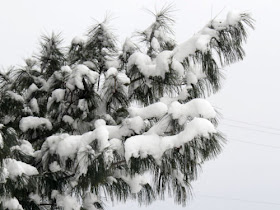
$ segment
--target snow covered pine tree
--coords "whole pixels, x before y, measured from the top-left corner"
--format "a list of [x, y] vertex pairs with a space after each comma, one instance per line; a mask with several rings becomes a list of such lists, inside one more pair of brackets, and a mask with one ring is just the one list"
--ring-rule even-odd
[[117, 48], [117, 42], [106, 21], [97, 24], [91, 28], [85, 37], [75, 37], [69, 49], [61, 48], [61, 36], [53, 34], [49, 37], [43, 36], [40, 52], [31, 59], [26, 59], [26, 65], [20, 68], [13, 68], [0, 75], [0, 199], [2, 209], [85, 209], [89, 210], [103, 209], [103, 202], [108, 199], [114, 201], [125, 201], [130, 198], [135, 199], [141, 204], [148, 204], [157, 199], [162, 199], [167, 192], [172, 194], [176, 203], [184, 204], [189, 196], [190, 184], [197, 176], [197, 170], [205, 161], [214, 157], [220, 152], [224, 139], [217, 129], [217, 114], [213, 107], [203, 97], [220, 90], [221, 68], [242, 59], [245, 55], [242, 46], [247, 37], [246, 27], [253, 28], [251, 17], [247, 13], [229, 12], [224, 21], [213, 19], [200, 31], [184, 43], [177, 45], [172, 37], [173, 33], [171, 27], [174, 22], [170, 15], [170, 8], [165, 8], [155, 15], [155, 22], [137, 36], [140, 40], [138, 46], [130, 39], [126, 39], [121, 51]]

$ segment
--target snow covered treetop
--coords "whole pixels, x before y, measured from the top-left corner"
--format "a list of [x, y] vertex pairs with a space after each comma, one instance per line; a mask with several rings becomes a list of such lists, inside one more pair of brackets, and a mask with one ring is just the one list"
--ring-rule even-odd
[[61, 47], [62, 40], [59, 35], [43, 36], [40, 51], [33, 59], [27, 59], [25, 65], [0, 74], [0, 207], [11, 209], [42, 209], [46, 206], [51, 209], [103, 209], [102, 203], [107, 199], [114, 201], [124, 201], [135, 198], [140, 204], [148, 204], [159, 198], [163, 198], [167, 192], [173, 196], [176, 203], [185, 204], [190, 194], [190, 183], [196, 179], [199, 167], [206, 161], [218, 155], [221, 151], [224, 139], [218, 128], [218, 114], [205, 97], [219, 90], [222, 76], [221, 69], [227, 65], [243, 59], [244, 55], [243, 45], [247, 38], [247, 28], [253, 28], [253, 21], [249, 14], [235, 11], [230, 12], [223, 20], [212, 19], [198, 32], [181, 44], [176, 43], [172, 28], [174, 21], [170, 15], [170, 6], [153, 15], [156, 19], [148, 28], [137, 33], [140, 42], [135, 42], [135, 37], [127, 38], [121, 47], [106, 20], [91, 27], [86, 36], [77, 36], [73, 39], [69, 48]]

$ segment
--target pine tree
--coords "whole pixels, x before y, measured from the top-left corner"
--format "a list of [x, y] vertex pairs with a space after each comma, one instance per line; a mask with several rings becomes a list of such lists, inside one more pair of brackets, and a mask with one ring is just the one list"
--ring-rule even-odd
[[166, 193], [172, 194], [176, 203], [185, 204], [190, 195], [190, 183], [197, 178], [198, 170], [204, 162], [214, 157], [220, 153], [225, 140], [217, 128], [218, 118], [215, 109], [203, 98], [220, 90], [220, 82], [222, 78], [221, 69], [225, 66], [243, 59], [245, 54], [242, 46], [247, 38], [247, 27], [253, 28], [253, 19], [246, 13], [230, 12], [224, 21], [211, 20], [205, 27], [184, 43], [180, 44], [175, 43], [172, 27], [174, 20], [169, 16], [172, 8], [166, 7], [154, 15], [155, 21], [144, 31], [137, 33], [137, 37], [127, 38], [120, 51], [116, 37], [109, 27], [108, 19], [91, 27], [86, 36], [74, 38], [69, 49], [61, 47], [62, 40], [60, 35], [43, 36], [39, 53], [32, 58], [26, 60], [26, 64], [21, 67], [14, 67], [0, 74], [0, 192], [1, 209], [104, 209], [103, 204], [106, 200], [117, 201], [124, 201], [135, 198], [140, 204], [148, 204], [157, 199], [163, 199]]

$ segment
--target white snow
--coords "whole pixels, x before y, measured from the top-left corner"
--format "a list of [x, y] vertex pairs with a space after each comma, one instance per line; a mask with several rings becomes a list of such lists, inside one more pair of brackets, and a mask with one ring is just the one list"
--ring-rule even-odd
[[84, 77], [85, 78], [87, 79], [93, 84], [95, 84], [98, 78], [99, 74], [96, 72], [91, 70], [86, 66], [82, 64], [78, 64], [71, 73], [69, 79], [66, 84], [66, 85], [70, 90], [74, 90], [75, 88], [76, 87], [80, 89], [84, 90], [84, 86], [82, 81]]
[[160, 46], [159, 42], [156, 37], [153, 37], [151, 42], [151, 46], [153, 49], [153, 50], [157, 52], [160, 51]]
[[206, 27], [204, 28], [192, 37], [185, 42], [179, 45], [173, 50], [174, 52], [174, 57], [177, 61], [182, 62], [187, 57], [192, 54], [195, 54], [195, 50], [199, 50], [203, 52], [209, 50], [209, 44], [212, 38], [215, 37], [217, 38], [217, 31], [208, 27]]
[[120, 71], [117, 75], [117, 81], [121, 84], [125, 84], [123, 85], [130, 84], [130, 80], [125, 73], [121, 72]]
[[120, 61], [117, 59], [113, 59], [109, 58], [111, 59], [106, 60], [105, 65], [108, 69], [112, 67], [117, 68], [121, 67], [120, 66]]
[[[49, 136], [43, 144], [41, 148], [48, 149], [50, 154], [58, 154], [60, 157], [63, 162], [69, 158], [74, 159], [76, 156], [79, 149], [85, 147], [91, 143], [92, 141], [97, 140], [98, 144], [98, 152], [101, 152], [106, 148], [110, 146], [108, 139], [109, 137], [109, 133], [105, 125], [100, 125], [93, 131], [88, 132], [81, 135], [72, 135], [64, 134]], [[98, 121], [101, 122], [102, 120]]]
[[145, 128], [145, 124], [142, 118], [138, 116], [130, 118], [128, 118], [124, 120], [123, 125], [126, 126], [127, 126], [127, 128], [132, 130], [136, 133], [138, 134], [142, 132], [141, 131]]
[[[1, 169], [0, 172], [1, 173], [0, 180], [1, 185], [2, 183], [6, 183], [7, 179], [8, 177], [9, 179], [9, 174], [8, 170], [4, 167], [0, 168]], [[1, 198], [0, 196], [0, 200], [1, 202]]]
[[55, 161], [50, 164], [49, 165], [49, 170], [54, 173], [60, 171], [61, 169], [61, 168], [57, 161]]
[[129, 113], [131, 117], [139, 116], [143, 119], [158, 118], [160, 118], [167, 113], [168, 109], [167, 105], [161, 102], [157, 102], [155, 103], [150, 105], [142, 108], [133, 107], [129, 107], [128, 110]]
[[187, 83], [190, 84], [197, 84], [198, 80], [197, 76], [191, 71], [188, 71], [186, 74]]
[[20, 145], [15, 146], [11, 147], [11, 151], [17, 149], [15, 150], [19, 150], [27, 155], [32, 156], [34, 156], [34, 150], [31, 143], [28, 141], [24, 140], [20, 140]]
[[189, 95], [188, 91], [188, 87], [186, 87], [180, 91], [178, 96], [176, 97], [164, 97], [160, 98], [160, 102], [161, 102], [167, 105], [168, 106], [173, 102], [179, 100], [186, 100]]
[[12, 91], [6, 91], [6, 92], [9, 96], [11, 98], [15, 100], [16, 101], [22, 102], [23, 103], [24, 102], [24, 98], [20, 95]]
[[177, 74], [179, 77], [182, 76], [183, 76], [184, 72], [185, 71], [183, 66], [182, 63], [181, 63], [174, 58], [172, 60], [171, 67]]
[[124, 154], [124, 146], [121, 140], [116, 138], [112, 138], [114, 139], [109, 140], [110, 148], [113, 150], [118, 152], [118, 154]]
[[109, 134], [109, 139], [115, 138], [119, 139], [123, 139], [123, 137], [131, 136], [134, 133], [139, 134], [144, 130], [145, 126], [144, 120], [141, 117], [137, 116], [132, 118], [127, 118], [123, 121], [121, 125], [112, 126], [107, 125], [106, 128], [108, 130]]
[[13, 210], [23, 210], [23, 209], [22, 205], [20, 205], [18, 200], [16, 199], [18, 198], [13, 197], [15, 198], [1, 198], [0, 200], [2, 203], [4, 209]]
[[41, 197], [37, 194], [31, 193], [30, 195], [29, 193], [29, 198], [33, 201], [34, 201], [35, 204], [40, 204], [41, 200]]
[[129, 84], [130, 82], [130, 80], [124, 72], [121, 72], [116, 69], [117, 68], [112, 67], [108, 69], [105, 74], [107, 80], [110, 76], [111, 76], [115, 77], [120, 84]]
[[3, 149], [4, 145], [4, 141], [1, 133], [0, 134], [0, 149]]
[[72, 71], [72, 69], [68, 66], [62, 66], [61, 69], [62, 72], [65, 72], [70, 74]]
[[138, 193], [142, 188], [142, 186], [148, 183], [148, 180], [146, 176], [145, 175], [141, 175], [136, 173], [134, 176], [126, 175], [119, 170], [117, 170], [114, 175], [116, 178], [120, 178], [127, 183], [130, 187], [131, 193]]
[[85, 36], [77, 36], [73, 38], [71, 43], [74, 44], [84, 45], [87, 41], [88, 38]]
[[78, 104], [77, 108], [78, 107], [81, 111], [88, 111], [88, 105], [86, 100], [84, 99], [79, 99]]
[[156, 57], [155, 61], [156, 63], [156, 67], [154, 72], [152, 76], [162, 76], [160, 77], [165, 78], [165, 73], [169, 72], [169, 66], [171, 62], [171, 59], [173, 55], [173, 53], [174, 52], [165, 50], [165, 51], [160, 52]]
[[184, 179], [184, 175], [179, 169], [177, 170], [173, 170], [172, 174], [183, 187], [185, 184]]
[[190, 101], [185, 104], [181, 104], [177, 101], [174, 101], [170, 106], [168, 112], [172, 117], [174, 119], [178, 119], [179, 124], [182, 125], [189, 119], [190, 116], [191, 118], [198, 117], [203, 117], [209, 119], [214, 118], [216, 117], [216, 113], [214, 109], [210, 103], [207, 100], [198, 98]]
[[25, 94], [25, 98], [31, 98], [29, 97], [33, 94], [32, 93], [39, 89], [36, 85], [37, 84], [32, 83], [26, 91]]
[[242, 20], [242, 15], [239, 11], [233, 10], [234, 11], [230, 11], [227, 15], [226, 20], [219, 20], [215, 19], [213, 20], [200, 31], [191, 38], [185, 42], [179, 45], [173, 50], [175, 54], [174, 53], [174, 58], [181, 62], [187, 57], [192, 54], [192, 55], [195, 54], [196, 49], [197, 50], [201, 50], [199, 51], [204, 52], [209, 51], [210, 47], [209, 45], [212, 38], [217, 38], [218, 40], [218, 31], [222, 30], [230, 26], [230, 25], [234, 26], [235, 25], [240, 21]]
[[232, 10], [228, 12], [226, 19], [226, 23], [230, 25], [234, 25], [233, 26], [237, 24], [240, 20], [241, 22], [242, 17], [241, 16], [241, 12], [237, 10]]
[[29, 117], [24, 117], [20, 120], [19, 125], [19, 129], [20, 127], [21, 131], [25, 132], [30, 129], [34, 129], [38, 128], [38, 127], [43, 125], [44, 126], [49, 130], [53, 129], [52, 128], [52, 125], [50, 121], [48, 119], [39, 117], [27, 116]]
[[135, 52], [129, 57], [127, 67], [129, 69], [131, 69], [135, 64], [139, 70], [143, 75], [147, 77], [152, 76], [156, 76], [155, 68], [155, 64], [153, 64], [151, 58], [147, 55], [143, 53], [139, 52]]
[[94, 194], [89, 192], [87, 193], [86, 194], [83, 200], [83, 208], [89, 210], [99, 210], [95, 207], [94, 203], [99, 202], [100, 202], [100, 199]]
[[186, 143], [192, 140], [196, 137], [202, 136], [209, 139], [209, 134], [216, 133], [216, 129], [212, 123], [206, 119], [200, 118], [195, 118], [186, 125], [184, 130], [178, 134], [173, 136], [168, 136], [162, 137], [155, 134], [147, 135], [139, 135], [128, 138], [125, 143], [125, 157], [126, 161], [129, 161], [131, 157], [139, 158], [145, 158], [149, 155], [152, 155], [159, 165], [163, 154], [166, 150], [171, 149], [175, 147], [179, 148]]
[[126, 58], [127, 55], [125, 54], [130, 53], [134, 53], [135, 49], [136, 51], [137, 46], [128, 38], [127, 37], [123, 45], [123, 56], [126, 60], [127, 56]]
[[53, 101], [57, 102], [61, 102], [64, 98], [65, 94], [65, 89], [56, 89], [52, 92], [52, 96], [51, 96]]
[[84, 64], [82, 65], [84, 65], [91, 69], [96, 69], [97, 68], [95, 64], [91, 61], [86, 61], [82, 63]]
[[9, 178], [16, 180], [17, 176], [21, 176], [23, 174], [30, 176], [39, 174], [36, 168], [30, 165], [20, 161], [18, 161], [14, 159], [6, 158], [8, 159], [4, 159], [4, 166], [7, 170], [9, 174]]
[[64, 122], [70, 124], [70, 125], [73, 124], [74, 120], [71, 116], [67, 115], [64, 115], [62, 119]]
[[32, 98], [30, 101], [30, 107], [33, 113], [37, 113], [38, 115], [39, 111], [39, 108], [38, 103], [36, 98]]
[[58, 207], [61, 207], [65, 210], [80, 210], [81, 205], [79, 203], [76, 198], [72, 197], [73, 196], [67, 195], [58, 194], [54, 197], [56, 198], [56, 202]]
[[128, 70], [129, 70], [135, 65], [136, 65], [140, 72], [146, 77], [155, 76], [159, 76], [163, 78], [165, 78], [165, 74], [170, 71], [170, 65], [171, 63], [171, 68], [176, 72], [178, 76], [182, 76], [184, 73], [184, 68], [181, 62], [183, 61], [178, 55], [177, 51], [178, 51], [182, 52], [183, 51], [178, 49], [174, 51], [170, 51], [166, 50], [159, 53], [153, 61], [148, 55], [147, 55], [140, 52], [136, 52], [131, 55], [128, 60]]
[[108, 69], [105, 74], [106, 78], [110, 77], [111, 76], [117, 76], [118, 72], [118, 70], [116, 68], [112, 67]]

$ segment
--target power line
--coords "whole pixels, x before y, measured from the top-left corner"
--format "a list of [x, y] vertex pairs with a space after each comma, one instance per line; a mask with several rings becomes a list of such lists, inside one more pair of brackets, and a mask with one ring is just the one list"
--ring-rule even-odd
[[248, 141], [241, 140], [233, 138], [230, 138], [230, 140], [236, 141], [244, 143], [251, 144], [259, 146], [272, 148], [276, 149], [280, 149], [280, 147], [278, 146], [269, 145], [265, 144], [261, 144]]
[[265, 125], [251, 123], [244, 121], [231, 119], [227, 118], [222, 118], [225, 120], [235, 122], [241, 123], [249, 125], [256, 126], [262, 128], [269, 129], [277, 131], [280, 131], [280, 129], [278, 128], [267, 126], [263, 126]]
[[266, 133], [274, 135], [280, 135], [280, 133], [278, 133], [266, 131], [261, 130], [257, 129], [250, 128], [236, 125], [227, 124], [224, 123], [220, 125], [224, 125], [234, 127], [240, 128], [248, 130], [256, 131], [259, 132]]
[[242, 202], [250, 203], [259, 204], [271, 205], [275, 205], [280, 206], [280, 203], [271, 202], [263, 201], [259, 201], [249, 200], [245, 199], [235, 198], [220, 196], [213, 195], [199, 194], [199, 196], [204, 197], [214, 198], [217, 199], [228, 200]]

